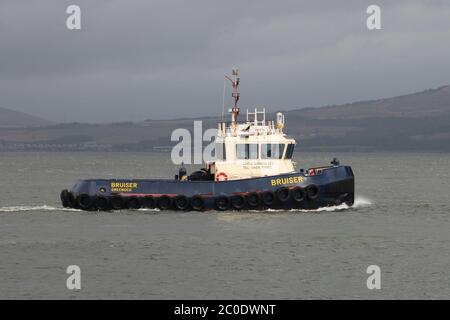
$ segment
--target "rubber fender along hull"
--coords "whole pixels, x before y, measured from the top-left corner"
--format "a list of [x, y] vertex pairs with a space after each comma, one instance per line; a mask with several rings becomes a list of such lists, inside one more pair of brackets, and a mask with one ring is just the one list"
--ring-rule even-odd
[[222, 211], [229, 210], [304, 209], [313, 209], [345, 203], [350, 206], [354, 204], [354, 176], [350, 166], [332, 166], [320, 169], [319, 174], [309, 175], [299, 172], [274, 176], [226, 181], [189, 181], [146, 179], [95, 179], [81, 180], [69, 190], [63, 190], [60, 195], [63, 206], [92, 211], [149, 208], [157, 208], [162, 210], [195, 211], [216, 210]]

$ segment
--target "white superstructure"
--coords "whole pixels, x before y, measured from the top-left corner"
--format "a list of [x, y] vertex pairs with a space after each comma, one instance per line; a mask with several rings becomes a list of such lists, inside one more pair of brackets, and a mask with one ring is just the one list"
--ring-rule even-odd
[[294, 147], [296, 143], [294, 139], [289, 138], [283, 133], [284, 123], [284, 115], [279, 112], [276, 116], [276, 121], [270, 121], [266, 120], [265, 109], [259, 111], [256, 109], [252, 112], [247, 111], [245, 122], [238, 123], [238, 116], [241, 110], [237, 105], [239, 98], [238, 86], [240, 81], [238, 70], [234, 68], [232, 77], [225, 77], [232, 82], [233, 90], [234, 105], [229, 111], [231, 115], [231, 122], [222, 122], [218, 124], [218, 134], [216, 138], [216, 160], [208, 163], [209, 170], [214, 176], [216, 181], [242, 179], [269, 176], [294, 172], [295, 168], [292, 159]]

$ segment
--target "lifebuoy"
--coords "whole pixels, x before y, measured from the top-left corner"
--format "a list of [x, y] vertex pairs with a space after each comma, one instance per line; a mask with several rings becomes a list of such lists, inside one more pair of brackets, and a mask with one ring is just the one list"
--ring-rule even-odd
[[228, 179], [228, 177], [226, 173], [222, 172], [221, 172], [217, 174], [216, 175], [216, 181], [227, 181]]
[[309, 176], [314, 176], [315, 174], [315, 169], [309, 169], [308, 172]]

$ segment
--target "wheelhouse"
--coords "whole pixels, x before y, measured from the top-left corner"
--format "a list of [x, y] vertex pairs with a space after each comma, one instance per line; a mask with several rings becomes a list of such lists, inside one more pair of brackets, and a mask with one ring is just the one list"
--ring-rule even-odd
[[295, 171], [295, 165], [292, 159], [293, 154], [296, 143], [294, 139], [288, 138], [283, 131], [285, 124], [283, 113], [277, 112], [275, 120], [266, 120], [266, 114], [265, 109], [259, 110], [256, 107], [253, 113], [247, 110], [246, 116], [246, 120], [242, 122], [238, 122], [238, 117], [241, 110], [237, 105], [240, 95], [238, 91], [239, 80], [238, 71], [234, 69], [232, 78], [225, 77], [231, 81], [233, 89], [234, 106], [229, 109], [231, 116], [231, 122], [220, 122], [218, 125], [218, 134], [216, 138], [216, 160], [207, 163], [208, 170], [215, 178], [215, 180], [230, 180], [261, 177], [280, 174], [291, 173]]

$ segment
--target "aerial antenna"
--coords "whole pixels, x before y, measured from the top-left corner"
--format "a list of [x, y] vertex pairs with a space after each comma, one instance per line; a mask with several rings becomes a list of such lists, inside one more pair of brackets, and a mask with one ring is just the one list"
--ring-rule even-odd
[[222, 107], [222, 122], [224, 121], [225, 105], [225, 99], [226, 83], [226, 78], [224, 78], [223, 92]]
[[238, 106], [237, 105], [238, 102], [240, 97], [240, 93], [238, 92], [238, 88], [240, 81], [239, 75], [239, 71], [237, 67], [233, 67], [232, 71], [232, 75], [231, 77], [225, 76], [225, 78], [229, 80], [232, 84], [233, 89], [232, 94], [232, 96], [234, 100], [234, 104], [233, 108], [230, 109], [231, 117], [231, 123], [234, 127], [236, 124], [237, 118], [239, 114], [240, 110]]

